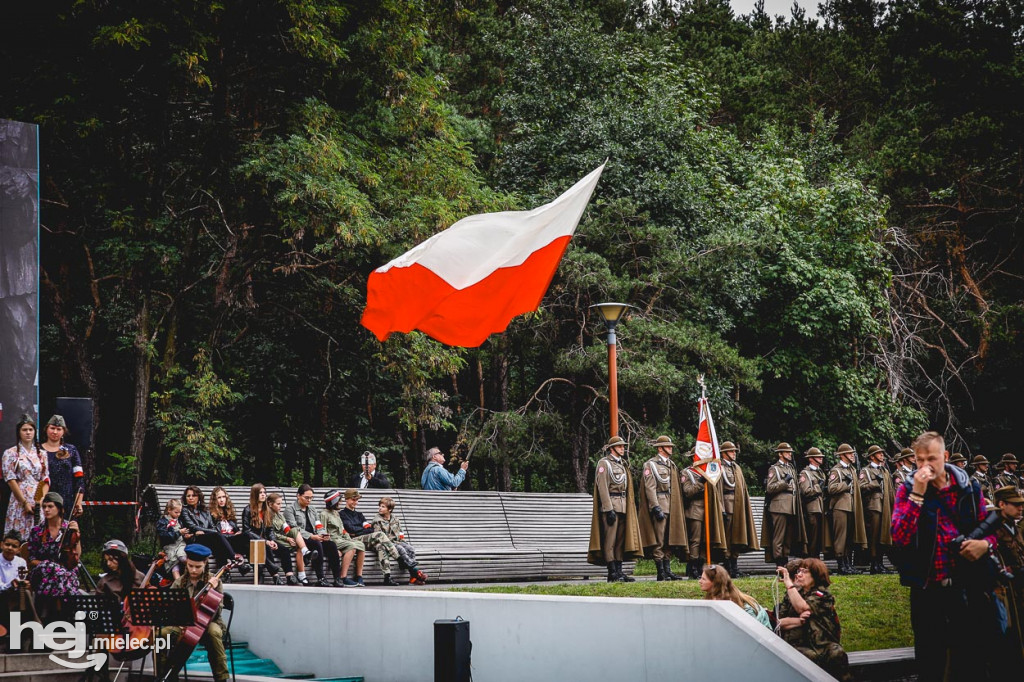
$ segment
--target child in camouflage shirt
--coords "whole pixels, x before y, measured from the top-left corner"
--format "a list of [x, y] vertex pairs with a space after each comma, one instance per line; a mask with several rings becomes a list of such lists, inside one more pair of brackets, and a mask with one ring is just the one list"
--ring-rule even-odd
[[398, 517], [393, 515], [395, 504], [391, 497], [382, 497], [379, 502], [378, 513], [373, 521], [373, 530], [382, 532], [390, 538], [398, 550], [399, 555], [398, 560], [400, 566], [405, 568], [409, 571], [410, 579], [409, 584], [426, 584], [427, 575], [418, 569], [415, 550], [411, 544], [405, 541], [405, 535]]

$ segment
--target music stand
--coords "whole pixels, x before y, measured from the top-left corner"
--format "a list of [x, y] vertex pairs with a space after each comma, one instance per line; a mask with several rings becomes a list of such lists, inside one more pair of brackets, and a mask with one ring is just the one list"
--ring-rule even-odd
[[[110, 594], [71, 595], [69, 600], [73, 615], [81, 611], [84, 615], [84, 624], [90, 649], [95, 649], [94, 638], [98, 636], [115, 636], [124, 634], [123, 621], [123, 615], [121, 604]], [[102, 680], [109, 678], [109, 655], [103, 666]], [[81, 679], [91, 678], [99, 672], [89, 668]]]
[[[156, 628], [171, 626], [185, 627], [194, 624], [192, 601], [185, 589], [170, 589], [162, 590], [139, 588], [132, 588], [127, 597], [132, 616], [132, 625], [154, 627], [154, 642], [156, 638]], [[154, 678], [159, 680], [157, 658], [154, 651], [153, 662]]]

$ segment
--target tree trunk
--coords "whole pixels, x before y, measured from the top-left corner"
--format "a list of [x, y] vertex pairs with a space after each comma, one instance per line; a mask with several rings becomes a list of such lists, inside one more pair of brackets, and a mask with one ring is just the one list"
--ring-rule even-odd
[[583, 493], [588, 491], [589, 454], [590, 450], [590, 436], [583, 417], [584, 406], [580, 392], [577, 390], [573, 392], [571, 413], [573, 422], [573, 432], [571, 438], [571, 469], [576, 492]]
[[149, 313], [147, 297], [143, 293], [136, 317], [136, 329], [133, 347], [135, 384], [133, 389], [132, 416], [129, 451], [135, 462], [135, 495], [133, 499], [139, 499], [142, 483], [141, 476], [148, 417], [148, 402], [151, 373], [151, 365], [149, 353]]

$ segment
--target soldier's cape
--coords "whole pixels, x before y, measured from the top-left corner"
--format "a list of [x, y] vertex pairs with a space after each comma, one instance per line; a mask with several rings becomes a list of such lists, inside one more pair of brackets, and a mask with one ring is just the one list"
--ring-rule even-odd
[[736, 552], [755, 551], [760, 550], [748, 490], [745, 482], [745, 478], [741, 467], [737, 464], [731, 468], [736, 474], [734, 498], [734, 511], [731, 534], [728, 540], [731, 549]]
[[894, 485], [892, 477], [886, 466], [883, 463], [882, 470], [882, 492], [881, 531], [879, 545], [892, 546], [891, 525], [891, 521], [894, 505]]
[[[807, 540], [802, 499], [799, 488], [794, 477], [793, 493], [795, 501], [794, 523], [789, 531], [790, 537], [789, 547], [793, 556], [801, 556], [806, 554]], [[765, 562], [774, 563], [776, 558], [772, 550], [774, 531], [772, 517], [769, 511], [770, 498], [766, 496], [762, 512], [761, 536], [760, 541], [764, 550]], [[778, 466], [778, 460], [769, 468]], [[790, 464], [792, 469], [796, 470], [795, 465]]]
[[[853, 533], [851, 547], [862, 549], [867, 548], [867, 537], [863, 503], [860, 487], [859, 471], [851, 465], [854, 469], [852, 480], [851, 491], [854, 519]], [[825, 537], [824, 554], [826, 559], [835, 558], [834, 549], [834, 539], [831, 529], [831, 518], [829, 518]], [[887, 533], [890, 539], [887, 544], [891, 545], [891, 523], [882, 522], [883, 539]], [[891, 519], [893, 502], [888, 502], [889, 506], [888, 518], [885, 515], [886, 499], [883, 494], [883, 520], [887, 518]], [[831, 473], [839, 464], [830, 469], [829, 478]], [[829, 510], [827, 517], [831, 517], [832, 512]]]
[[[722, 500], [718, 487], [709, 480], [705, 472], [700, 469], [696, 464], [683, 471], [684, 476], [691, 471], [705, 479], [705, 488], [707, 492], [707, 503], [705, 507], [705, 520], [708, 524], [708, 530], [702, 532], [699, 538], [690, 538], [691, 543], [696, 541], [701, 549], [705, 546], [708, 532], [710, 536], [711, 549], [725, 551], [728, 547], [724, 524]], [[708, 557], [702, 552], [699, 556], [689, 556], [689, 560], [703, 560]], [[689, 544], [687, 550], [687, 555], [689, 555]], [[703, 501], [703, 495], [699, 498]]]
[[[672, 472], [673, 482], [670, 493], [669, 522], [669, 534], [668, 543], [678, 556], [686, 557], [688, 543], [682, 496], [680, 490], [681, 486], [677, 475], [678, 467], [673, 466]], [[662, 540], [656, 538], [654, 531], [653, 521], [649, 512], [644, 493], [640, 492], [641, 501], [639, 512], [639, 530], [644, 556], [650, 558], [654, 547], [658, 546]], [[643, 477], [655, 474], [648, 472], [648, 467], [652, 466], [652, 460], [648, 460], [644, 465]], [[641, 487], [644, 479], [641, 478]]]
[[[627, 461], [625, 467], [627, 476], [626, 495], [626, 526], [624, 544], [623, 561], [630, 561], [642, 557], [643, 551], [641, 546], [634, 489], [631, 472]], [[595, 565], [606, 566], [603, 553], [599, 518], [600, 506], [596, 483], [595, 483], [592, 494], [593, 499], [591, 531], [587, 557], [587, 562]]]

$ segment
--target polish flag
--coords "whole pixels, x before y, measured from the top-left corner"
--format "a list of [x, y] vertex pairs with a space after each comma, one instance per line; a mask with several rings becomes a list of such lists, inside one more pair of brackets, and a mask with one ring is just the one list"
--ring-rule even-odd
[[699, 424], [694, 453], [694, 462], [703, 462], [702, 468], [706, 476], [712, 483], [716, 483], [721, 475], [721, 469], [719, 447], [716, 431], [705, 394], [702, 381], [702, 395], [698, 402], [699, 416]]
[[371, 273], [367, 285], [367, 303], [360, 322], [382, 341], [391, 333], [418, 330], [449, 346], [479, 347], [491, 334], [504, 331], [514, 317], [538, 308], [603, 170], [604, 163], [550, 203], [529, 211], [513, 211], [474, 215], [461, 220]]

